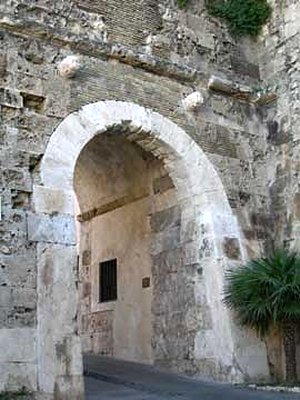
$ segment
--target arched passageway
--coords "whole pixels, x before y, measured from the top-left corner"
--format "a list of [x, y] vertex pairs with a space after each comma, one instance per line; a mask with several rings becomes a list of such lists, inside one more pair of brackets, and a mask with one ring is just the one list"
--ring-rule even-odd
[[[243, 340], [244, 348], [255, 346], [258, 355], [263, 361], [261, 369], [266, 368], [264, 348], [257, 349], [257, 341], [238, 337], [240, 333], [233, 329], [229, 315], [222, 303], [223, 276], [228, 263], [225, 248], [228, 243], [234, 246], [240, 258], [244, 257], [238, 226], [217, 173], [203, 152], [183, 130], [159, 114], [130, 103], [107, 101], [88, 105], [66, 118], [52, 135], [41, 165], [40, 182], [34, 187], [35, 218], [48, 228], [39, 233], [38, 256], [39, 271], [38, 278], [38, 371], [40, 390], [51, 393], [55, 390], [59, 398], [79, 398], [83, 390], [80, 332], [85, 350], [117, 355], [123, 358], [149, 362], [181, 372], [193, 373], [226, 381], [241, 380], [244, 374], [254, 375], [248, 362], [253, 353], [240, 350], [239, 340]], [[113, 290], [103, 301], [99, 301], [102, 292], [100, 274], [105, 274], [105, 262], [117, 260], [118, 291], [116, 300]], [[80, 259], [77, 265], [76, 232], [74, 218], [76, 212], [80, 223]], [[77, 195], [79, 211], [74, 212], [74, 188]], [[132, 268], [129, 276], [122, 272], [120, 265]], [[79, 286], [83, 301], [78, 315]], [[145, 265], [142, 270], [135, 267], [137, 263]], [[139, 329], [145, 329], [145, 334], [139, 335]], [[128, 290], [129, 282], [135, 289]]]
[[[82, 340], [83, 352], [120, 358], [151, 364], [153, 360], [151, 342], [153, 334], [151, 306], [155, 306], [152, 300], [153, 279], [157, 279], [157, 274], [152, 275], [152, 261], [151, 256], [152, 230], [158, 233], [163, 229], [178, 227], [180, 214], [171, 205], [174, 189], [172, 182], [164, 170], [162, 162], [121, 136], [111, 135], [107, 133], [93, 138], [81, 152], [75, 168], [74, 185], [80, 209], [79, 221], [80, 253], [80, 332]], [[167, 208], [173, 215], [166, 216], [159, 225], [156, 214]]]

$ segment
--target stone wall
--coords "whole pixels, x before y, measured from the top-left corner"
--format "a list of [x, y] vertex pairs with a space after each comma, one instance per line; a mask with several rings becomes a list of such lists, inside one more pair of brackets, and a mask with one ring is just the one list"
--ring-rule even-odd
[[[47, 140], [60, 118], [90, 102], [107, 99], [130, 100], [158, 111], [186, 129], [202, 148], [207, 151], [222, 175], [229, 197], [243, 220], [242, 224], [253, 248], [257, 248], [254, 242], [265, 240], [259, 220], [248, 209], [255, 210], [264, 209], [260, 204], [265, 202], [265, 184], [253, 180], [252, 160], [260, 158], [264, 140], [264, 129], [261, 119], [261, 115], [254, 106], [236, 101], [207, 91], [207, 83], [211, 72], [228, 71], [228, 75], [251, 82], [253, 78], [241, 73], [234, 74], [231, 65], [222, 58], [215, 60], [213, 55], [221, 46], [217, 34], [211, 35], [214, 39], [214, 47], [208, 50], [211, 56], [204, 66], [192, 60], [192, 56], [180, 57], [171, 56], [171, 60], [180, 62], [182, 67], [171, 68], [168, 61], [145, 55], [142, 62], [140, 58], [127, 53], [125, 48], [120, 48], [120, 56], [117, 57], [115, 48], [110, 46], [109, 39], [96, 38], [101, 45], [97, 53], [94, 47], [73, 49], [78, 54], [82, 53], [82, 63], [86, 66], [74, 81], [64, 81], [57, 75], [56, 65], [64, 56], [71, 53], [65, 46], [70, 46], [71, 38], [67, 41], [65, 28], [58, 39], [66, 11], [67, 3], [54, 14], [43, 4], [34, 7], [34, 11], [27, 12], [23, 2], [18, 20], [15, 15], [10, 23], [6, 19], [2, 22], [2, 26], [15, 34], [22, 28], [23, 39], [10, 36], [3, 37], [5, 56], [3, 54], [3, 87], [12, 86], [19, 96], [14, 106], [19, 107], [25, 98], [25, 108], [20, 108], [3, 107], [3, 121], [15, 130], [7, 134], [11, 144], [14, 139], [23, 150], [30, 149], [31, 164], [42, 155]], [[174, 50], [178, 31], [193, 18], [190, 14], [179, 13], [163, 4], [159, 10], [165, 17], [165, 24], [173, 28], [162, 32], [162, 37], [168, 37]], [[195, 89], [201, 89], [205, 97], [205, 103], [198, 113], [185, 113], [181, 106], [181, 100]], [[41, 25], [46, 23], [49, 12], [53, 21], [55, 32], [48, 28], [49, 39], [54, 35], [52, 41], [55, 45], [49, 46], [43, 36], [37, 32], [38, 24], [32, 24], [28, 19], [37, 19]], [[191, 31], [199, 27], [205, 18], [206, 37], [210, 37], [211, 29], [221, 29], [216, 21], [208, 22], [206, 16], [202, 16], [200, 7], [195, 17], [198, 21], [187, 27]], [[93, 35], [90, 27], [72, 29], [72, 19], [68, 18], [68, 32], [78, 32], [76, 43], [80, 39], [83, 44], [88, 30], [90, 39]], [[129, 67], [126, 63], [138, 65], [151, 70], [154, 74], [147, 74], [141, 69]], [[233, 55], [233, 51], [223, 49], [223, 56]], [[197, 68], [197, 72], [184, 67], [184, 63]], [[257, 189], [255, 199], [251, 187], [253, 183]], [[11, 18], [8, 7], [6, 7], [7, 18]], [[11, 158], [9, 147], [6, 156]], [[34, 130], [39, 130], [39, 135], [33, 134]], [[230, 48], [238, 48], [233, 42]], [[104, 61], [108, 56], [112, 61]], [[233, 41], [227, 35], [226, 40]], [[173, 79], [167, 78], [172, 73]], [[202, 38], [200, 30], [197, 35]], [[239, 63], [246, 65], [245, 61]]]
[[[70, 257], [71, 246], [74, 242], [70, 223], [71, 210], [65, 208], [64, 202], [56, 203], [49, 202], [47, 209], [37, 207], [45, 203], [47, 193], [60, 193], [60, 199], [65, 199], [73, 189], [73, 179], [76, 163], [84, 147], [96, 137], [105, 139], [105, 134], [125, 138], [163, 161], [176, 189], [176, 197], [166, 198], [166, 204], [160, 202], [153, 216], [153, 243], [151, 254], [153, 258], [153, 275], [157, 275], [154, 287], [156, 294], [153, 309], [155, 331], [153, 345], [155, 363], [175, 370], [227, 381], [235, 381], [250, 377], [262, 380], [268, 373], [264, 344], [247, 331], [241, 332], [230, 318], [221, 300], [225, 268], [245, 259], [245, 250], [236, 218], [233, 214], [222, 184], [213, 166], [197, 144], [179, 127], [159, 114], [128, 102], [107, 101], [90, 104], [67, 117], [54, 132], [42, 161], [40, 176], [44, 194], [40, 190], [40, 186], [34, 186], [34, 199], [42, 195], [43, 201], [36, 201], [34, 219], [37, 226], [43, 227], [42, 234], [34, 236], [37, 241], [51, 243], [43, 244], [44, 251], [37, 253], [43, 280], [43, 269], [47, 266], [43, 254], [51, 254], [54, 239], [65, 246], [59, 248]], [[75, 329], [78, 316], [74, 315], [77, 292], [67, 277], [74, 272], [75, 266], [68, 260], [64, 268], [68, 268], [68, 274], [64, 274], [61, 284], [66, 285], [69, 281], [68, 293], [55, 291], [55, 296], [45, 288], [43, 281], [39, 281], [39, 299], [38, 320], [43, 329], [39, 331], [39, 358], [48, 363], [38, 363], [40, 374], [49, 376], [43, 383], [43, 388], [49, 388], [55, 381], [62, 392], [64, 381], [72, 382], [79, 377], [67, 374], [78, 374], [78, 369], [63, 368], [65, 359], [71, 359], [73, 365], [78, 355], [78, 337]], [[59, 357], [50, 350], [64, 340], [75, 346], [70, 356], [70, 346], [65, 348], [65, 357]], [[62, 303], [64, 307], [56, 318], [47, 320], [39, 310], [59, 310]], [[58, 256], [49, 265], [57, 274], [61, 267]], [[80, 221], [85, 216], [91, 216], [89, 212], [80, 215]], [[65, 318], [69, 309], [72, 320]], [[62, 376], [57, 376], [56, 371], [65, 371]], [[174, 289], [179, 293], [177, 297], [172, 296]], [[66, 298], [73, 299], [68, 307]], [[66, 322], [61, 326], [55, 319]], [[180, 204], [181, 218], [177, 212]], [[56, 337], [60, 330], [63, 337]], [[53, 218], [53, 212], [61, 214]], [[44, 348], [50, 349], [49, 353], [45, 353]], [[78, 390], [78, 384], [72, 390]]]
[[[39, 164], [51, 135], [57, 125], [70, 113], [89, 103], [102, 100], [127, 100], [157, 111], [182, 127], [205, 152], [220, 175], [232, 208], [238, 217], [244, 244], [251, 257], [271, 248], [276, 237], [296, 243], [299, 236], [299, 152], [297, 127], [299, 84], [297, 68], [299, 61], [299, 31], [297, 27], [297, 2], [290, 1], [285, 4], [283, 13], [280, 4], [275, 3], [275, 15], [259, 46], [249, 41], [238, 43], [230, 37], [220, 22], [209, 17], [203, 10], [203, 2], [194, 0], [187, 12], [179, 11], [171, 0], [160, 1], [157, 9], [152, 0], [140, 2], [134, 11], [138, 13], [125, 24], [127, 16], [132, 14], [132, 6], [122, 4], [122, 12], [118, 13], [120, 1], [62, 1], [54, 6], [48, 0], [30, 1], [13, 1], [3, 2], [0, 6], [0, 80], [1, 206], [0, 239], [1, 262], [0, 277], [1, 293], [0, 316], [1, 335], [5, 337], [12, 335], [26, 336], [28, 331], [36, 328], [37, 247], [36, 240], [49, 233], [46, 225], [37, 231], [37, 221], [33, 217], [32, 186], [39, 183]], [[259, 106], [208, 89], [208, 80], [213, 73], [248, 86], [257, 86], [260, 73], [263, 80], [273, 79], [286, 85], [280, 89], [277, 105]], [[0, 361], [1, 368], [6, 371], [0, 389], [10, 389], [16, 386], [9, 376], [15, 376], [15, 362], [21, 362], [18, 368], [19, 379], [30, 389], [36, 390], [36, 358], [18, 360], [13, 344]], [[71, 81], [60, 77], [57, 70], [58, 63], [71, 53], [80, 57], [83, 68]], [[204, 103], [196, 111], [186, 111], [182, 106], [182, 98], [198, 89], [204, 95]], [[67, 209], [71, 203], [69, 198], [65, 198], [57, 205], [58, 197], [51, 192], [46, 201]], [[55, 224], [63, 224], [52, 216], [52, 239], [55, 243]], [[238, 262], [231, 254], [230, 240], [228, 253], [232, 263]], [[140, 29], [139, 19], [147, 26], [146, 31]]]
[[[299, 192], [300, 154], [299, 102], [300, 84], [299, 74], [300, 66], [300, 49], [299, 45], [300, 35], [300, 28], [299, 24], [300, 12], [299, 2], [291, 0], [280, 1], [272, 0], [273, 18], [265, 30], [262, 40], [263, 50], [260, 56], [261, 75], [264, 82], [270, 85], [277, 85], [278, 99], [275, 105], [267, 110], [265, 118], [268, 131], [266, 152], [264, 161], [268, 175], [268, 189], [270, 201], [270, 211], [274, 228], [272, 238], [275, 245], [281, 245], [285, 242], [295, 249], [299, 251], [300, 226], [299, 201], [300, 197]], [[299, 340], [300, 331], [298, 331], [298, 356], [300, 352]], [[274, 364], [276, 360], [270, 360]]]
[[294, 1], [277, 2], [273, 1], [274, 14], [271, 22], [266, 29], [263, 39], [264, 47], [267, 51], [261, 57], [260, 61], [262, 77], [268, 85], [278, 85], [278, 100], [275, 106], [270, 108], [266, 116], [266, 121], [268, 128], [267, 149], [268, 157], [265, 161], [269, 166], [269, 193], [271, 201], [271, 206], [275, 222], [277, 239], [281, 242], [286, 239], [298, 248], [299, 232], [299, 148], [299, 131], [297, 122], [299, 115], [299, 73], [300, 53], [299, 46], [300, 28], [298, 22], [300, 14], [300, 8], [298, 2]]

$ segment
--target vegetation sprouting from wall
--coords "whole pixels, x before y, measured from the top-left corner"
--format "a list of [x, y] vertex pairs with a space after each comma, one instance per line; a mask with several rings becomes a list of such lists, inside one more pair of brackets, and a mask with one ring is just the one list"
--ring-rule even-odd
[[[267, 0], [206, 0], [205, 4], [206, 8], [210, 15], [217, 17], [225, 21], [231, 34], [235, 36], [257, 36], [270, 17], [272, 12], [272, 9]], [[190, 0], [177, 0], [177, 3], [180, 8], [184, 8], [188, 6]]]

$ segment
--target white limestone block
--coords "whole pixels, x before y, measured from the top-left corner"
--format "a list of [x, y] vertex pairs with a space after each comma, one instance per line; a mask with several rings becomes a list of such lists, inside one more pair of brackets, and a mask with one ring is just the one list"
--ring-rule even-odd
[[[20, 390], [22, 387], [29, 391], [35, 392], [37, 389], [37, 365], [32, 363], [24, 362], [0, 362], [0, 393], [6, 391], [10, 391], [14, 392]], [[22, 340], [19, 341], [22, 343]]]
[[74, 201], [74, 192], [65, 190], [60, 190], [43, 186], [34, 185], [33, 190], [33, 201], [36, 213], [40, 213], [51, 214], [57, 213], [74, 215], [75, 210]]
[[182, 102], [183, 106], [185, 110], [190, 111], [197, 109], [198, 107], [204, 103], [204, 98], [202, 94], [198, 91], [195, 91], [186, 97]]
[[12, 362], [16, 363], [20, 362], [27, 363], [36, 363], [36, 330], [33, 328], [15, 328], [13, 329], [0, 329], [0, 343], [5, 344], [1, 347], [0, 358], [0, 363], [8, 362]]
[[[38, 344], [39, 373], [40, 390], [50, 393], [53, 392], [55, 383], [59, 378], [64, 379], [65, 375], [69, 374], [70, 381], [75, 375], [78, 376], [82, 374], [82, 363], [80, 338], [75, 334], [76, 324], [75, 319], [78, 307], [78, 293], [76, 287], [76, 275], [75, 271], [76, 261], [76, 247], [70, 246], [53, 244], [53, 245], [39, 243], [37, 248], [38, 254], [38, 335], [39, 339]], [[70, 396], [71, 399], [80, 398]], [[62, 385], [63, 381], [59, 383]]]
[[30, 213], [28, 216], [28, 238], [30, 241], [41, 242], [54, 243], [58, 243], [72, 245], [76, 245], [76, 238], [75, 221], [73, 216], [63, 215], [54, 216], [50, 216], [43, 214], [39, 214]]

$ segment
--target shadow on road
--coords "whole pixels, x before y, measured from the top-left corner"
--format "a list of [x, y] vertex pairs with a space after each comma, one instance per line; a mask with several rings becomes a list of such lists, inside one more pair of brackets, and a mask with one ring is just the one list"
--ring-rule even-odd
[[237, 388], [231, 385], [209, 383], [194, 379], [160, 371], [154, 367], [145, 365], [107, 358], [95, 356], [84, 356], [84, 362], [86, 393], [86, 400], [117, 400], [121, 399], [136, 400], [168, 400], [172, 399], [185, 400], [290, 400], [300, 399], [300, 394], [288, 394], [266, 392]]

